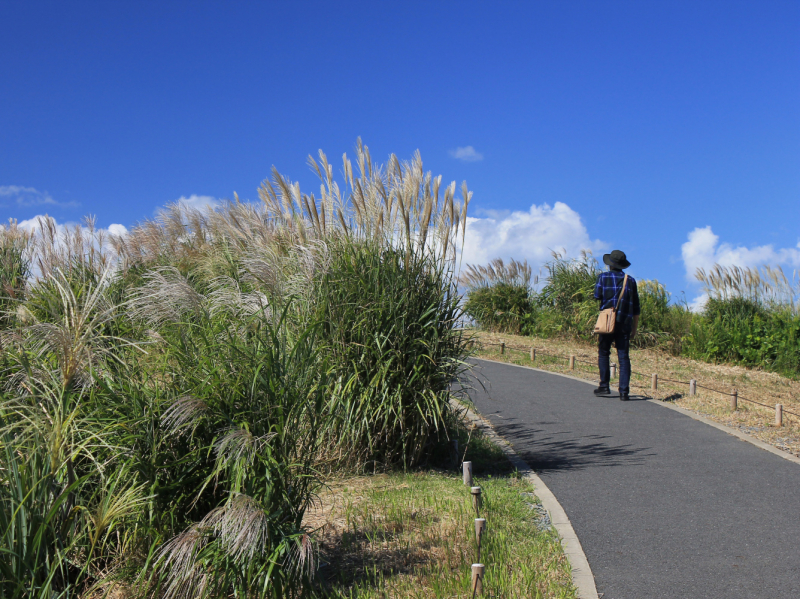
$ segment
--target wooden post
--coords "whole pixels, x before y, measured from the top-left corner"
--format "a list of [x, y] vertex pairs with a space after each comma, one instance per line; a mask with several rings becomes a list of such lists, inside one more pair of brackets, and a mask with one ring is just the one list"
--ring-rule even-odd
[[477, 561], [480, 562], [481, 560], [481, 555], [482, 537], [484, 532], [486, 528], [486, 522], [485, 518], [476, 518], [474, 521], [475, 530], [477, 546]]
[[658, 387], [658, 375], [655, 373], [652, 374], [651, 389], [652, 391], [656, 391]]
[[472, 461], [465, 461], [462, 466], [463, 468], [463, 481], [465, 486], [472, 487], [473, 478], [472, 477]]
[[482, 505], [481, 496], [481, 487], [477, 486], [473, 486], [471, 489], [472, 500], [473, 506], [476, 512], [476, 516], [480, 517], [480, 509]]
[[610, 366], [610, 378], [616, 378], [617, 374], [616, 371], [618, 366], [614, 363], [613, 362]]
[[734, 412], [738, 410], [738, 392], [737, 388], [732, 390], [731, 398], [730, 402], [731, 408]]
[[476, 539], [480, 546], [482, 536], [486, 528], [486, 518], [475, 518], [474, 522]]
[[574, 370], [575, 368], [575, 357], [574, 355], [570, 355], [569, 360], [569, 368], [570, 370]]
[[536, 355], [536, 351], [534, 347], [532, 346], [531, 345], [530, 354], [530, 358], [531, 362], [535, 362]]
[[775, 426], [779, 427], [783, 426], [783, 404], [776, 404], [775, 409]]
[[691, 379], [689, 383], [689, 395], [692, 396], [696, 395], [697, 389], [697, 382], [695, 379]]
[[501, 355], [505, 353], [505, 343], [503, 342], [501, 342], [500, 347], [500, 351]]
[[484, 564], [478, 563], [476, 564], [472, 564], [472, 597], [483, 594], [483, 580], [485, 569]]

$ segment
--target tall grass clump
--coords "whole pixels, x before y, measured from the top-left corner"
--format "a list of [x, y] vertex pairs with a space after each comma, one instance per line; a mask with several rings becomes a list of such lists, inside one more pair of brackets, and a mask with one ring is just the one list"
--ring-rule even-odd
[[[464, 366], [465, 342], [456, 326], [461, 314], [455, 279], [457, 246], [463, 238], [470, 192], [463, 185], [461, 202], [456, 201], [456, 187], [424, 171], [418, 153], [408, 163], [391, 156], [385, 166], [375, 164], [359, 140], [354, 164], [345, 156], [341, 183], [323, 152], [308, 162], [321, 179], [320, 197], [302, 193], [298, 185], [275, 171], [259, 190], [260, 204], [235, 200], [205, 211], [174, 203], [124, 236], [105, 236], [90, 219], [80, 226], [60, 227], [46, 217], [8, 262], [20, 275], [2, 263], [3, 300], [14, 304], [2, 328], [3, 384], [0, 390], [0, 593], [5, 597], [137, 596], [160, 597], [299, 597], [307, 594], [315, 569], [314, 534], [301, 523], [326, 470], [331, 468], [384, 469], [409, 467], [428, 459], [450, 434], [449, 384]], [[17, 247], [12, 227], [0, 229], [0, 248]]]
[[31, 276], [30, 265], [31, 234], [19, 228], [16, 222], [12, 220], [6, 225], [0, 226], [0, 329], [9, 327], [15, 318], [17, 308], [22, 305], [27, 279]]
[[467, 265], [460, 278], [460, 283], [466, 287], [468, 292], [464, 308], [465, 314], [486, 330], [519, 334], [524, 334], [529, 331], [535, 319], [535, 309], [532, 286], [536, 281], [532, 279], [532, 270], [526, 261], [519, 262], [512, 260], [506, 265], [502, 259], [495, 259], [485, 266], [477, 265]]
[[419, 463], [435, 442], [445, 437], [452, 417], [449, 402], [451, 381], [464, 369], [462, 332], [454, 327], [460, 316], [459, 298], [450, 282], [453, 273], [443, 264], [416, 248], [409, 252], [389, 246], [375, 247], [373, 242], [336, 244], [327, 273], [318, 282], [316, 293], [321, 319], [321, 333], [328, 345], [336, 380], [331, 390], [331, 438], [349, 461], [370, 464], [411, 466]]
[[698, 269], [697, 276], [709, 298], [700, 317], [694, 320], [686, 344], [686, 352], [690, 356], [709, 361], [726, 361], [769, 369], [795, 376], [800, 373], [800, 313], [798, 309], [798, 285], [793, 285], [780, 268], [770, 267], [757, 269], [716, 266], [709, 271]]

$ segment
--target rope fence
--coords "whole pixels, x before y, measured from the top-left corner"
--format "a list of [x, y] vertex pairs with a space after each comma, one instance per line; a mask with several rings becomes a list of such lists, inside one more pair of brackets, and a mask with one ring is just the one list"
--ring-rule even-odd
[[[783, 426], [783, 415], [790, 415], [800, 420], [800, 414], [784, 408], [783, 404], [777, 403], [774, 408], [771, 406], [752, 399], [740, 396], [736, 388], [731, 392], [722, 391], [709, 386], [701, 385], [694, 379], [687, 381], [665, 378], [659, 378], [658, 373], [646, 374], [631, 370], [631, 375], [651, 380], [650, 391], [657, 391], [659, 381], [682, 385], [689, 385], [689, 396], [696, 395], [697, 388], [702, 389], [730, 397], [730, 405], [732, 410], [737, 411], [739, 399], [770, 410], [775, 411], [775, 426]], [[529, 353], [531, 362], [535, 362], [539, 356], [551, 357], [560, 360], [566, 360], [569, 364], [569, 370], [575, 370], [575, 364], [587, 364], [596, 369], [596, 362], [579, 359], [574, 355], [565, 356], [533, 347], [525, 348], [516, 347], [508, 345], [503, 342], [496, 343], [477, 341], [481, 347], [488, 346], [499, 346], [501, 355], [507, 350]], [[612, 364], [611, 378], [616, 377], [616, 365]], [[632, 387], [647, 389], [647, 386], [631, 383]]]

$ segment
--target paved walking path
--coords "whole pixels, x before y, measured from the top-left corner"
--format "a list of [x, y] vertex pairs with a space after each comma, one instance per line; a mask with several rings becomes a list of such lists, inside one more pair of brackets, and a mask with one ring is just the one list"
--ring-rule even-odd
[[476, 371], [487, 387], [471, 393], [477, 408], [542, 478], [565, 509], [587, 556], [601, 599], [791, 599], [800, 597], [800, 466], [684, 415], [644, 400], [619, 401], [618, 397], [596, 398], [588, 384], [548, 373], [480, 360]]

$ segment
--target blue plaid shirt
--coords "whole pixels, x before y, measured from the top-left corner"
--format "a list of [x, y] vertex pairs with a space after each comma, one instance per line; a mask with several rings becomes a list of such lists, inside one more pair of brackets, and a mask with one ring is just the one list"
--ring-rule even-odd
[[[594, 297], [600, 301], [600, 310], [614, 307], [622, 289], [625, 273], [618, 270], [609, 270], [600, 274], [594, 290]], [[637, 285], [634, 277], [628, 276], [627, 284], [624, 295], [619, 302], [617, 314], [617, 322], [626, 323], [633, 317], [640, 314], [640, 304]]]

